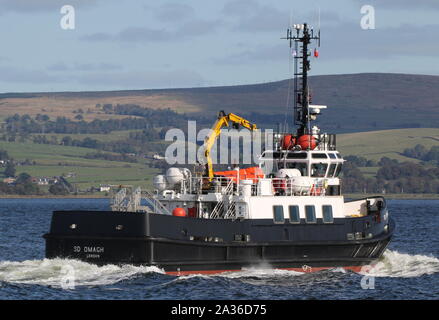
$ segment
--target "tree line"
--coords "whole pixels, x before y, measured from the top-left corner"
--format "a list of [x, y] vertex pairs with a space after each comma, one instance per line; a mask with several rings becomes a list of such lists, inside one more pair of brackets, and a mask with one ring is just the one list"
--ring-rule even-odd
[[355, 162], [345, 162], [342, 173], [342, 184], [344, 192], [351, 193], [433, 193], [431, 194], [439, 193], [439, 166], [425, 166], [411, 162], [399, 162], [395, 159], [391, 159], [384, 157], [377, 163], [380, 167], [377, 172], [376, 177], [368, 178], [364, 176]]
[[403, 155], [404, 155], [408, 157], [418, 159], [427, 162], [431, 161], [436, 163], [439, 164], [439, 146], [433, 146], [429, 149], [428, 149], [424, 146], [420, 144], [418, 144], [413, 148], [408, 148], [403, 151]]

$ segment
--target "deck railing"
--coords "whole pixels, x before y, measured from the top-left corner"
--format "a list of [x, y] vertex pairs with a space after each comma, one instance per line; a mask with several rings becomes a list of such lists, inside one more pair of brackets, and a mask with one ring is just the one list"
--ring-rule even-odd
[[[296, 178], [270, 178], [262, 179], [266, 185], [268, 180], [270, 185], [262, 189], [258, 179], [254, 179], [251, 185], [247, 184], [250, 188], [250, 194], [253, 196], [267, 195], [280, 196], [298, 196], [302, 195], [315, 196], [324, 196], [327, 190], [326, 179], [322, 178], [314, 178], [301, 180]], [[244, 187], [243, 180], [237, 182], [236, 179], [228, 177], [215, 177], [211, 182], [207, 178], [197, 177], [193, 177], [190, 182], [182, 182], [186, 185], [180, 187], [180, 193], [188, 192], [192, 194], [200, 194], [215, 193], [233, 195], [233, 194], [238, 195], [242, 193]], [[267, 194], [267, 189], [269, 190]]]

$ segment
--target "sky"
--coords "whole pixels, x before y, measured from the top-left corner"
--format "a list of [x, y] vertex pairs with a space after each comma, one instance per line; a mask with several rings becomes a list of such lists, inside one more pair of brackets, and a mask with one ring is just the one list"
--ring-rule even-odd
[[[286, 40], [282, 40], [290, 23], [307, 23], [318, 30], [320, 13], [321, 43], [319, 58], [312, 61], [311, 75], [382, 72], [439, 75], [438, 51], [439, 47], [439, 0], [310, 0], [304, 1], [288, 0], [124, 0], [0, 0], [0, 92], [36, 92], [147, 89], [251, 84], [282, 80], [291, 77], [291, 53]], [[66, 12], [60, 11], [65, 4], [74, 8], [74, 29], [63, 29], [61, 21], [66, 22]], [[374, 9], [374, 29], [364, 29], [365, 14], [362, 9], [366, 4]]]

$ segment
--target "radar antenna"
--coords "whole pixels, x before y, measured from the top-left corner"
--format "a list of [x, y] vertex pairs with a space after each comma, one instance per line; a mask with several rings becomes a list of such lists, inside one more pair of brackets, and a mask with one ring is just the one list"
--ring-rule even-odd
[[[309, 29], [308, 25], [305, 23], [303, 24], [294, 24], [292, 27], [287, 29], [287, 36], [280, 39], [285, 39], [289, 40], [290, 51], [291, 49], [294, 57], [294, 124], [299, 126], [297, 133], [298, 135], [311, 134], [311, 127], [310, 122], [312, 119], [309, 108], [310, 102], [310, 95], [308, 83], [308, 71], [310, 70], [309, 51], [309, 46], [313, 40], [317, 40], [318, 47], [320, 47], [320, 27], [316, 35], [313, 29]], [[314, 56], [318, 58], [318, 52], [316, 48], [314, 51]]]

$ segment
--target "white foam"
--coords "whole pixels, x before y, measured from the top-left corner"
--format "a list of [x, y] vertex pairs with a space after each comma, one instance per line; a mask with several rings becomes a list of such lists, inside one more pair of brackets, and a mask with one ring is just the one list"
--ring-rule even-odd
[[[0, 282], [46, 285], [56, 287], [64, 287], [66, 276], [73, 275], [74, 286], [91, 286], [110, 285], [140, 275], [154, 272], [164, 274], [163, 270], [156, 267], [125, 265], [120, 266], [112, 265], [99, 266], [76, 260], [60, 259], [46, 259], [42, 260], [28, 260], [20, 262], [6, 261], [0, 262]], [[435, 273], [439, 273], [439, 259], [433, 256], [404, 254], [396, 251], [386, 250], [383, 256], [375, 266], [360, 273], [378, 277], [417, 277]], [[192, 277], [208, 277], [216, 276], [234, 279], [254, 277], [262, 279], [275, 278], [288, 278], [292, 276], [299, 276], [306, 273], [272, 268], [268, 265], [258, 265], [236, 272], [228, 272], [215, 275], [188, 275], [171, 280], [171, 282], [186, 280]], [[334, 268], [332, 272], [344, 272], [342, 268]]]
[[304, 272], [299, 272], [291, 270], [279, 269], [274, 268], [267, 264], [260, 264], [248, 268], [244, 268], [240, 271], [234, 272], [228, 272], [219, 274], [219, 276], [230, 278], [241, 278], [252, 277], [263, 278], [280, 277], [284, 277], [295, 276], [304, 274]]
[[0, 281], [13, 283], [34, 284], [45, 285], [57, 287], [61, 287], [72, 279], [74, 286], [92, 286], [113, 284], [140, 274], [144, 274], [152, 272], [164, 273], [162, 270], [156, 267], [125, 265], [122, 266], [110, 265], [99, 266], [75, 260], [61, 259], [45, 259], [43, 260], [28, 260], [20, 262], [5, 261], [0, 263]]
[[405, 278], [412, 277], [418, 277], [424, 275], [434, 274], [439, 272], [439, 259], [433, 256], [419, 255], [413, 255], [402, 253], [396, 251], [386, 250], [377, 264], [370, 268], [364, 268], [364, 271], [359, 273], [377, 277], [401, 277]]

